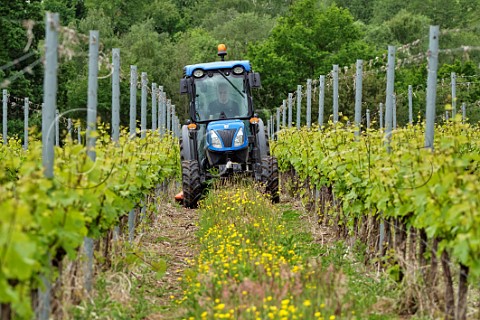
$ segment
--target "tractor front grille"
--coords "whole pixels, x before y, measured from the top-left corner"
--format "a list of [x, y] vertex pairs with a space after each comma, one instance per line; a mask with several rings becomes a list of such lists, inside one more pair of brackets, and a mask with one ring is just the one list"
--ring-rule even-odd
[[219, 130], [217, 131], [220, 138], [223, 141], [224, 147], [228, 148], [232, 147], [233, 143], [233, 139], [235, 135], [236, 129], [227, 129], [223, 130]]

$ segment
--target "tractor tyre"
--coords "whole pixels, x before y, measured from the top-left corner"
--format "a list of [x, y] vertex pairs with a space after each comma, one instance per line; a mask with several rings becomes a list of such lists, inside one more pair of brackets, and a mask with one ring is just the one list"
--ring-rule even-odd
[[272, 203], [279, 203], [280, 199], [279, 190], [279, 181], [278, 166], [277, 159], [272, 156], [267, 156], [262, 159], [262, 181], [264, 185], [264, 192], [270, 196]]
[[183, 198], [183, 203], [184, 207], [189, 208], [196, 208], [199, 200], [202, 194], [202, 187], [200, 177], [200, 172], [198, 162], [197, 160], [183, 160], [182, 163], [182, 176]]

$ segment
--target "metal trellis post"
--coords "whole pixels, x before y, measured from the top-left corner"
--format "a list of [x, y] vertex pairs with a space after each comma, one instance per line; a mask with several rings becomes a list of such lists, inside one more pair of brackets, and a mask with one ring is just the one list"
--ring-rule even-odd
[[176, 112], [175, 105], [174, 105], [170, 103], [171, 117], [171, 122], [170, 127], [173, 134], [175, 133], [175, 129], [174, 122], [176, 114]]
[[[96, 160], [95, 146], [96, 142], [96, 138], [94, 134], [96, 130], [97, 107], [98, 103], [98, 67], [99, 45], [99, 32], [95, 30], [90, 31], [89, 52], [89, 63], [88, 86], [87, 124], [86, 141], [87, 153], [92, 161]], [[92, 291], [93, 273], [93, 239], [85, 236], [84, 241], [85, 252], [87, 257], [87, 263], [85, 277], [85, 287], [88, 292]]]
[[29, 99], [27, 96], [24, 100], [24, 144], [23, 146], [25, 150], [28, 149], [28, 145], [29, 129], [28, 131], [29, 125]]
[[7, 133], [8, 135], [7, 126], [7, 118], [8, 108], [7, 101], [8, 93], [6, 89], [3, 89], [3, 96], [2, 100], [3, 104], [3, 144], [6, 145], [7, 143]]
[[148, 86], [147, 73], [142, 71], [141, 76], [141, 138], [146, 138], [147, 122], [147, 84]]
[[320, 82], [319, 99], [319, 111], [318, 122], [320, 129], [323, 125], [324, 119], [324, 108], [325, 88], [325, 77], [324, 75], [320, 75], [319, 82]]
[[[58, 57], [58, 45], [59, 17], [58, 13], [54, 13], [46, 12], [46, 24], [45, 28], [46, 32], [45, 47], [44, 87], [44, 93], [42, 107], [42, 163], [44, 170], [44, 174], [46, 178], [53, 178], [54, 150], [54, 137], [52, 131], [54, 124], [55, 112], [56, 108]], [[44, 289], [38, 289], [39, 300], [36, 313], [38, 320], [45, 320], [49, 319], [50, 309], [50, 299], [51, 285], [47, 275], [43, 275], [42, 280], [44, 284]], [[6, 132], [4, 138], [6, 138]]]
[[453, 72], [451, 74], [451, 93], [452, 105], [451, 103], [452, 109], [452, 118], [454, 118], [456, 114], [456, 103], [457, 99], [456, 94], [456, 74], [457, 73]]
[[409, 85], [408, 88], [408, 104], [409, 122], [411, 124], [413, 124], [413, 92], [412, 85]]
[[167, 132], [170, 132], [171, 128], [171, 100], [169, 99], [167, 99], [166, 106], [166, 118]]
[[152, 104], [152, 132], [155, 132], [157, 129], [157, 85], [156, 83], [152, 83], [152, 94], [151, 92], [152, 98], [151, 96]]
[[390, 141], [392, 129], [393, 119], [393, 103], [394, 87], [395, 65], [395, 54], [396, 48], [393, 46], [388, 46], [388, 51], [387, 74], [386, 100], [385, 109], [386, 107], [385, 118], [385, 136], [387, 139], [387, 141]]
[[115, 47], [112, 51], [112, 62], [113, 66], [112, 83], [112, 140], [117, 143], [119, 139], [120, 129], [120, 49]]
[[297, 129], [300, 129], [301, 125], [301, 110], [302, 92], [302, 87], [301, 85], [297, 85], [297, 101], [296, 120], [296, 125]]
[[72, 133], [72, 122], [71, 118], [68, 118], [67, 121], [67, 125], [68, 139], [73, 140]]
[[45, 171], [45, 175], [48, 179], [53, 177], [54, 147], [54, 132], [51, 132], [54, 128], [57, 88], [58, 46], [59, 15], [55, 13], [47, 13], [46, 21], [45, 60], [44, 85], [44, 104], [42, 108], [42, 142], [43, 150], [42, 150], [43, 166]]
[[355, 93], [355, 127], [356, 125], [355, 134], [357, 136], [359, 136], [361, 128], [362, 103], [362, 89], [363, 61], [359, 59], [356, 62], [356, 70]]
[[278, 137], [278, 133], [280, 130], [280, 108], [277, 108], [276, 113], [276, 132], [275, 136], [277, 136], [277, 139]]
[[434, 141], [434, 131], [436, 107], [435, 103], [436, 99], [436, 88], [437, 76], [438, 60], [439, 38], [439, 26], [430, 26], [429, 44], [428, 65], [427, 90], [426, 97], [426, 118], [425, 141], [425, 147], [428, 148], [433, 149]]
[[157, 129], [160, 136], [162, 136], [162, 105], [161, 103], [163, 91], [163, 86], [158, 86], [157, 91]]
[[[120, 130], [120, 48], [112, 48], [112, 65], [113, 69], [112, 80], [112, 138], [113, 142], [117, 144], [119, 140]], [[120, 229], [118, 225], [114, 227], [113, 234], [113, 238], [115, 242], [119, 239]]]
[[130, 76], [130, 120], [129, 124], [130, 130], [130, 138], [132, 138], [136, 137], [136, 119], [137, 97], [137, 82], [138, 78], [137, 71], [137, 66], [131, 65], [130, 68], [131, 71]]
[[162, 90], [160, 96], [160, 104], [161, 108], [160, 113], [160, 128], [162, 137], [165, 134], [166, 130], [166, 111], [167, 113], [166, 106], [166, 94], [167, 93], [163, 92], [163, 88], [161, 88]]
[[293, 93], [288, 93], [288, 128], [290, 128], [292, 127], [293, 109]]
[[312, 110], [311, 106], [312, 100], [312, 79], [307, 79], [307, 107], [306, 122], [307, 128], [310, 128], [311, 126], [311, 116]]
[[370, 127], [370, 113], [369, 109], [366, 109], [366, 121], [367, 129], [371, 128]]
[[333, 65], [333, 119], [334, 123], [338, 123], [339, 113], [339, 90], [338, 86], [339, 84], [339, 66], [337, 65]]

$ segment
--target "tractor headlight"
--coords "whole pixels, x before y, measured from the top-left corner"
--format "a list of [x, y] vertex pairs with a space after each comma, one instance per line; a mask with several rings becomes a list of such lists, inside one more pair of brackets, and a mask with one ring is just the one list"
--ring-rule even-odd
[[240, 66], [235, 66], [237, 67], [233, 68], [233, 72], [235, 75], [239, 75], [243, 73], [244, 72], [244, 68]]
[[244, 137], [243, 128], [239, 128], [239, 129], [235, 138], [234, 143], [234, 147], [238, 147], [243, 145], [244, 141]]
[[222, 144], [220, 139], [218, 135], [214, 130], [210, 130], [210, 134], [211, 142], [212, 147], [217, 148], [222, 148]]
[[197, 78], [203, 77], [204, 73], [205, 72], [201, 69], [197, 69], [193, 71], [193, 75], [196, 79]]

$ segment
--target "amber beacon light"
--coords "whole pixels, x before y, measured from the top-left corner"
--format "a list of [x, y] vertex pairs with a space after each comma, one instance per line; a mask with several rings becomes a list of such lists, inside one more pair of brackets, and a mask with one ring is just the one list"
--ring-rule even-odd
[[221, 58], [221, 61], [225, 61], [224, 60], [225, 55], [227, 55], [227, 48], [225, 44], [219, 44], [217, 48], [218, 50], [218, 56], [222, 57]]

